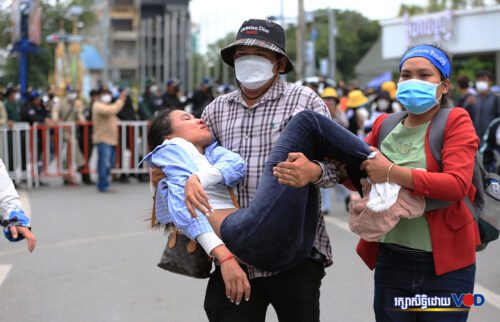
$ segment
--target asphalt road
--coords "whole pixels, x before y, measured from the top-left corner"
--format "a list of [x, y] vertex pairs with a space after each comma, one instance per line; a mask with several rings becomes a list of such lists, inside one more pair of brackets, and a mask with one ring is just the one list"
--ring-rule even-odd
[[[192, 279], [163, 271], [155, 266], [163, 249], [166, 237], [162, 232], [148, 229], [146, 219], [151, 209], [151, 200], [147, 184], [115, 184], [116, 194], [98, 194], [94, 187], [45, 187], [27, 192], [32, 213], [34, 230], [38, 239], [37, 248], [33, 254], [28, 254], [25, 243], [9, 244], [4, 238], [0, 242], [0, 298], [2, 305], [0, 321], [5, 322], [126, 322], [207, 321], [202, 307], [206, 281]], [[327, 217], [327, 229], [332, 239], [335, 264], [328, 269], [321, 291], [321, 321], [334, 321], [365, 322], [374, 320], [372, 311], [373, 273], [367, 269], [355, 253], [356, 236], [346, 230], [347, 216], [337, 204], [337, 212]], [[478, 256], [476, 280], [481, 293], [485, 295], [487, 303], [471, 312], [469, 321], [478, 322], [498, 321], [500, 313], [500, 242], [496, 242]], [[270, 307], [267, 321], [277, 321], [276, 316]]]

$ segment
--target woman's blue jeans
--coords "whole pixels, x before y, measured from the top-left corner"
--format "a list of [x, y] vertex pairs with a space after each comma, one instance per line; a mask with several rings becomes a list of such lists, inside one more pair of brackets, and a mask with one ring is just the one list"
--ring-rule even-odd
[[111, 173], [112, 167], [113, 169], [115, 163], [116, 147], [112, 145], [110, 145], [103, 143], [97, 143], [98, 155], [98, 181], [97, 186], [99, 191], [104, 192], [108, 190], [109, 186], [109, 178]]
[[416, 312], [402, 311], [395, 306], [395, 298], [406, 297], [411, 298], [418, 294], [429, 297], [448, 297], [452, 305], [448, 308], [456, 308], [455, 303], [451, 297], [452, 292], [458, 296], [462, 294], [473, 293], [475, 274], [475, 265], [438, 276], [435, 275], [433, 256], [431, 252], [410, 252], [406, 250], [398, 250], [380, 243], [380, 249], [377, 259], [374, 277], [375, 282], [374, 307], [376, 321], [381, 322], [463, 322], [467, 320], [468, 311], [452, 312]]
[[286, 160], [290, 152], [301, 152], [310, 160], [323, 160], [328, 157], [346, 163], [349, 176], [355, 186], [360, 187], [359, 181], [363, 175], [359, 169], [360, 165], [370, 153], [368, 145], [332, 120], [312, 111], [303, 111], [292, 118], [282, 133], [267, 159], [254, 199], [250, 202], [249, 207], [241, 209], [226, 218], [221, 225], [221, 236], [227, 247], [239, 258], [251, 265], [269, 271], [282, 271], [292, 268], [308, 256], [313, 246], [320, 210], [318, 189], [311, 184], [299, 189], [280, 184], [273, 175], [273, 166]]

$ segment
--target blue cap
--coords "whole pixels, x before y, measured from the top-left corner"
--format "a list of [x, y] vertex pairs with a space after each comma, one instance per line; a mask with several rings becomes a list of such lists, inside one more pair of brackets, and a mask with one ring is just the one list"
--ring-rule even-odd
[[40, 97], [40, 93], [37, 91], [32, 91], [30, 94], [30, 98], [33, 99]]

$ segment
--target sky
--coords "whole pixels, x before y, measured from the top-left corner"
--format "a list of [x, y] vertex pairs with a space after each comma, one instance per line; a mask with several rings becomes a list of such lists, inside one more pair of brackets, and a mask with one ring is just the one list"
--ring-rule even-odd
[[[298, 9], [298, 0], [251, 0], [247, 1], [235, 0], [190, 0], [190, 6], [191, 18], [192, 22], [198, 24], [200, 28], [200, 50], [204, 53], [207, 45], [212, 43], [228, 34], [237, 30], [243, 21], [252, 18], [265, 18], [269, 16], [275, 16], [280, 17], [281, 13], [281, 3], [283, 3], [283, 15], [285, 18], [285, 22], [296, 21]], [[331, 7], [331, 8], [345, 10], [354, 10], [359, 12], [369, 19], [378, 20], [392, 18], [397, 16], [401, 4], [413, 4], [423, 6], [427, 5], [428, 0], [321, 0], [304, 0], [304, 5], [305, 11], [312, 11], [319, 9]]]

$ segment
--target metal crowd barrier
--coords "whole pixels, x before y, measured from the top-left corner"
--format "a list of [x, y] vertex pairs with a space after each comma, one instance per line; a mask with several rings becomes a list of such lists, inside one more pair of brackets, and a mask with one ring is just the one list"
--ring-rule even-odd
[[76, 138], [75, 124], [71, 122], [59, 122], [55, 124], [33, 124], [31, 131], [31, 149], [33, 157], [33, 176], [37, 187], [39, 186], [41, 177], [65, 177], [69, 178], [73, 177], [75, 170], [74, 161], [76, 157], [75, 136]]
[[31, 188], [33, 183], [32, 171], [32, 155], [30, 149], [30, 132], [31, 128], [29, 123], [15, 123], [11, 126], [4, 126], [0, 127], [0, 157], [3, 161], [10, 176], [15, 182], [26, 181], [28, 188]]
[[147, 137], [149, 121], [121, 121], [119, 124], [119, 128], [120, 138], [119, 143], [116, 148], [116, 162], [115, 167], [112, 171], [112, 173], [119, 174], [135, 174], [148, 173], [148, 169], [144, 166], [138, 167], [138, 164], [143, 157], [147, 155], [148, 152]]
[[[40, 180], [45, 177], [62, 177], [71, 181], [79, 171], [82, 174], [93, 174], [97, 172], [97, 150], [93, 148], [92, 135], [92, 123], [59, 122], [54, 124], [35, 124], [31, 126], [27, 123], [16, 123], [11, 126], [0, 127], [0, 157], [4, 162], [11, 178], [15, 181], [21, 181], [25, 180], [29, 188], [40, 185]], [[149, 121], [121, 121], [119, 125], [119, 143], [116, 148], [116, 160], [115, 167], [112, 171], [113, 174], [145, 174], [149, 171], [145, 166], [137, 167], [140, 160], [148, 153], [147, 138]]]

